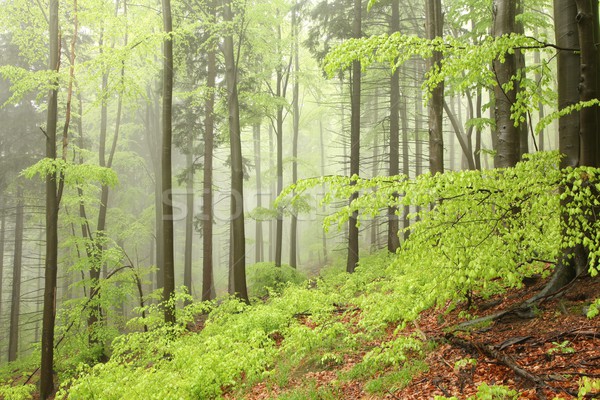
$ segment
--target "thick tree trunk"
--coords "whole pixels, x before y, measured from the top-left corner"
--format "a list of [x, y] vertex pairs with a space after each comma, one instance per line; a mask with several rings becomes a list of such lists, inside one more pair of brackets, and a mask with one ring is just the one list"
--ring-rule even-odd
[[[243, 202], [244, 198], [243, 185], [243, 167], [241, 143], [241, 136], [238, 95], [237, 88], [237, 65], [234, 56], [233, 34], [228, 34], [224, 40], [224, 56], [225, 60], [229, 118], [230, 145], [231, 149], [231, 191], [232, 249], [233, 292], [241, 299], [248, 302], [245, 269], [246, 264], [245, 255], [245, 242], [244, 209]], [[233, 15], [231, 7], [231, 0], [224, 0], [224, 20], [230, 24], [233, 20]]]
[[[580, 60], [579, 56], [575, 51], [559, 50], [557, 58], [558, 93], [558, 108], [562, 109], [579, 101], [578, 86], [579, 82]], [[579, 42], [577, 34], [577, 24], [576, 20], [577, 10], [575, 2], [571, 0], [554, 0], [555, 33], [557, 46], [567, 49], [579, 49]], [[565, 156], [562, 160], [561, 167], [576, 167], [580, 165], [580, 142], [579, 133], [580, 129], [579, 112], [574, 112], [561, 117], [558, 122], [559, 128], [559, 150]], [[552, 278], [543, 290], [535, 296], [532, 300], [554, 293], [572, 280], [578, 273], [578, 266], [586, 263], [585, 256], [580, 245], [563, 249], [563, 254], [559, 261]], [[568, 217], [564, 209], [569, 199], [561, 200], [561, 207], [563, 211], [563, 221], [567, 221]]]
[[[443, 81], [433, 89], [428, 105], [429, 117], [429, 167], [432, 175], [444, 171], [443, 148], [443, 110], [444, 88]], [[432, 39], [443, 36], [443, 18], [441, 8], [441, 0], [426, 0], [426, 24], [427, 38]], [[433, 56], [428, 60], [429, 70], [440, 68], [442, 56], [440, 52], [434, 52]]]
[[[598, 76], [600, 69], [600, 62], [598, 46], [600, 36], [598, 30], [599, 13], [598, 8], [598, 0], [576, 0], [577, 8], [577, 20], [581, 53], [581, 72], [579, 86], [581, 102], [600, 98], [600, 80]], [[600, 118], [600, 106], [582, 108], [580, 112], [580, 165], [600, 167], [600, 141], [598, 137], [598, 133]]]
[[[497, 151], [495, 161], [495, 167], [512, 167], [520, 160], [520, 131], [514, 126], [514, 122], [511, 118], [511, 108], [516, 99], [516, 89], [507, 90], [502, 86], [511, 82], [512, 77], [516, 75], [516, 58], [514, 54], [506, 54], [504, 62], [496, 59], [493, 63], [494, 72], [496, 76], [497, 84], [494, 89], [495, 93], [495, 113], [497, 144]], [[497, 37], [515, 32], [515, 24], [516, 2], [513, 0], [496, 0], [494, 10], [494, 36]]]
[[[521, 82], [526, 79], [526, 64], [525, 53], [518, 49], [515, 52], [515, 64], [519, 79], [515, 83], [515, 89], [516, 93], [521, 92]], [[520, 122], [517, 128], [520, 142], [519, 149], [519, 159], [522, 159], [523, 155], [529, 153], [529, 145], [528, 116], [526, 116], [525, 122]], [[523, 21], [515, 19], [515, 32], [524, 36], [525, 32]], [[517, 0], [516, 11], [516, 16], [522, 15], [524, 12], [524, 4], [525, 0]]]
[[[57, 177], [56, 172], [46, 175], [46, 239], [45, 272], [44, 303], [41, 354], [40, 381], [40, 399], [45, 400], [52, 394], [54, 389], [53, 376], [54, 333], [56, 308], [57, 265], [58, 247], [58, 216], [59, 204], [57, 194]], [[46, 157], [52, 160], [56, 159], [57, 102], [58, 89], [55, 87], [49, 91], [47, 109], [46, 140]], [[49, 69], [58, 72], [59, 64], [58, 0], [50, 0], [49, 5]]]
[[[351, 132], [350, 155], [350, 176], [359, 175], [360, 157], [360, 124], [361, 118], [360, 114], [361, 110], [361, 65], [359, 61], [354, 61], [352, 67], [351, 115]], [[347, 272], [353, 273], [359, 260], [359, 245], [358, 212], [354, 212], [349, 219], [347, 267], [346, 268]], [[353, 38], [361, 38], [362, 1], [358, 0], [354, 0]], [[359, 196], [356, 191], [350, 198], [350, 203]]]
[[[172, 167], [171, 163], [172, 141], [172, 103], [173, 81], [173, 42], [172, 37], [166, 37], [163, 43], [163, 94], [162, 121], [162, 163], [161, 173], [163, 229], [163, 274], [164, 280], [163, 301], [169, 301], [173, 295], [175, 290], [174, 261], [173, 207], [170, 199], [172, 195]], [[171, 34], [172, 30], [171, 4], [170, 0], [162, 0], [163, 16], [163, 29], [166, 34]], [[166, 324], [175, 322], [174, 306], [165, 305], [164, 316]]]
[[23, 254], [22, 251], [23, 240], [24, 210], [23, 190], [18, 183], [17, 192], [17, 200], [14, 239], [14, 251], [12, 281], [11, 310], [10, 317], [9, 342], [8, 361], [16, 361], [18, 354], [19, 332], [21, 285], [22, 261]]

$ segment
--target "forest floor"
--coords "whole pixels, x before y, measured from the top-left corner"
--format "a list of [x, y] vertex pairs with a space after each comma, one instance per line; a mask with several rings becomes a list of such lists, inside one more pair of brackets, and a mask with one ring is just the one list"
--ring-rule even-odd
[[[464, 313], [480, 317], [510, 310], [544, 286], [544, 281], [531, 282], [524, 288], [510, 291], [487, 300], [474, 300], [470, 308], [465, 304], [451, 311], [440, 309], [426, 311], [415, 321], [402, 330], [393, 325], [388, 326], [386, 333], [376, 344], [372, 342], [346, 353], [336, 362], [329, 365], [301, 364], [296, 366], [282, 387], [273, 379], [268, 379], [242, 391], [232, 391], [226, 398], [255, 400], [276, 398], [285, 399], [430, 399], [441, 396], [465, 399], [476, 394], [480, 384], [502, 385], [518, 392], [518, 399], [564, 399], [577, 398], [581, 377], [600, 378], [600, 317], [589, 319], [585, 316], [585, 307], [600, 295], [600, 280], [587, 277], [579, 280], [558, 299], [543, 301], [526, 316], [513, 311], [491, 322], [460, 328], [460, 324], [465, 322]], [[422, 358], [424, 366], [412, 368], [407, 374], [400, 371], [409, 368], [410, 361], [378, 372], [366, 379], [349, 374], [370, 350], [395, 339], [401, 335], [415, 335], [433, 344], [431, 348]], [[342, 321], [357, 330], [362, 311], [348, 308], [341, 316]], [[600, 398], [600, 393], [595, 393], [585, 398]], [[301, 322], [310, 325], [310, 318], [303, 318]], [[275, 364], [274, 369], [286, 367]], [[381, 384], [368, 384], [376, 380]]]

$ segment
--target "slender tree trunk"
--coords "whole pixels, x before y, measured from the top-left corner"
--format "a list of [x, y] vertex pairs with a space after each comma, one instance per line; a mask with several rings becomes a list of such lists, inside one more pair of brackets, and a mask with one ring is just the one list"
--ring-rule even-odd
[[[298, 37], [299, 33], [297, 17], [297, 0], [292, 13], [292, 27], [294, 39], [293, 45], [294, 49], [294, 79], [292, 100], [293, 114], [293, 130], [292, 153], [292, 183], [295, 184], [298, 179], [298, 166], [297, 162], [298, 152], [299, 125], [300, 117], [299, 94], [299, 74], [300, 70], [299, 55], [299, 42]], [[290, 247], [290, 265], [293, 269], [297, 267], [297, 248], [298, 244], [297, 231], [298, 220], [296, 212], [294, 211], [291, 218]]]
[[[537, 67], [534, 79], [535, 79], [535, 82], [540, 82], [542, 78], [540, 71], [541, 59], [541, 51], [534, 51], [533, 55], [534, 59], [533, 61], [535, 66]], [[544, 151], [546, 147], [545, 138], [545, 131], [546, 130], [542, 129], [539, 134], [538, 143], [538, 151]], [[538, 113], [540, 121], [544, 119], [545, 115], [544, 103], [540, 100], [538, 103]], [[539, 31], [537, 25], [534, 29], [534, 37], [539, 37]], [[541, 99], [541, 86], [538, 91]]]
[[[6, 217], [6, 198], [4, 193], [0, 193], [2, 200], [0, 204], [1, 209], [0, 210], [0, 319], [2, 318], [3, 312], [3, 299], [4, 277], [4, 265], [5, 243]], [[0, 361], [2, 359], [0, 354]]]
[[[172, 141], [172, 102], [173, 80], [173, 40], [170, 36], [165, 38], [163, 45], [164, 58], [163, 63], [163, 85], [162, 132], [163, 137], [162, 146], [162, 176], [161, 174], [163, 229], [163, 275], [164, 279], [163, 300], [168, 302], [173, 295], [175, 290], [174, 261], [173, 207], [170, 199], [172, 195], [172, 167], [171, 163]], [[171, 0], [162, 0], [164, 32], [168, 35], [172, 34]], [[164, 307], [166, 324], [175, 322], [174, 305]]]
[[[321, 168], [321, 175], [325, 177], [325, 164], [326, 154], [324, 138], [324, 131], [322, 121], [323, 120], [319, 119], [319, 136], [320, 140]], [[327, 241], [327, 237], [326, 233], [324, 229], [322, 229], [322, 238], [323, 258], [323, 262], [325, 266], [328, 261]], [[325, 205], [323, 205], [322, 211], [324, 215], [326, 211]], [[322, 188], [324, 193], [327, 191], [324, 185]]]
[[[277, 150], [276, 148], [277, 159], [276, 163], [277, 173], [277, 196], [282, 193], [283, 187], [283, 107], [278, 106], [277, 114], [276, 143]], [[277, 213], [275, 239], [276, 240], [275, 247], [275, 266], [280, 267], [282, 263], [283, 228], [283, 214], [281, 209], [277, 209]], [[282, 94], [279, 93], [281, 82], [281, 74], [278, 72], [277, 82], [278, 86], [278, 97]]]
[[[409, 153], [408, 138], [409, 134], [408, 119], [408, 114], [406, 98], [401, 99], [400, 115], [402, 134], [402, 173], [408, 177], [409, 175]], [[409, 231], [405, 228], [409, 228], [409, 221], [408, 217], [409, 211], [409, 206], [405, 205], [402, 209], [402, 221], [404, 230], [403, 235], [403, 240], [407, 240], [409, 236]]]
[[[354, 61], [352, 65], [351, 117], [351, 132], [350, 155], [350, 176], [360, 175], [360, 148], [361, 94], [361, 65], [359, 61]], [[346, 270], [350, 273], [354, 272], [359, 260], [359, 241], [358, 212], [356, 211], [349, 217], [348, 246], [348, 253]], [[362, 2], [359, 0], [354, 0], [353, 38], [361, 38], [362, 16]], [[350, 198], [350, 203], [359, 196], [356, 191]]]
[[[520, 131], [514, 126], [514, 122], [511, 118], [511, 108], [516, 99], [516, 89], [505, 90], [503, 86], [511, 82], [512, 77], [516, 75], [516, 60], [514, 54], [506, 54], [503, 62], [496, 60], [493, 63], [493, 68], [496, 76], [497, 84], [494, 89], [495, 93], [495, 119], [496, 125], [497, 147], [495, 162], [495, 166], [500, 168], [513, 166], [519, 161], [520, 155]], [[515, 24], [516, 2], [513, 0], [498, 0], [495, 2], [494, 17], [494, 36], [497, 37], [515, 32]]]
[[[269, 256], [271, 260], [276, 260], [276, 218], [275, 221], [271, 220], [269, 222]], [[269, 160], [270, 164], [270, 169], [271, 171], [275, 170], [276, 166], [276, 160], [277, 156], [275, 150], [274, 137], [274, 132], [272, 124], [269, 124], [269, 152], [270, 156]], [[276, 180], [271, 182], [271, 193], [277, 193], [277, 184]]]
[[[389, 176], [394, 176], [399, 174], [399, 117], [400, 95], [399, 78], [400, 70], [396, 69], [391, 76], [390, 83], [390, 112], [389, 135]], [[389, 252], [395, 253], [400, 246], [399, 233], [399, 228], [398, 207], [388, 207], [388, 232], [387, 247]], [[400, 32], [399, 0], [393, 0], [391, 4], [392, 10], [392, 14], [390, 28], [390, 33]], [[394, 198], [398, 199], [398, 194], [394, 193]]]
[[[441, 83], [433, 89], [428, 105], [429, 117], [429, 165], [432, 175], [444, 171], [443, 150], [443, 110], [444, 88], [443, 83]], [[426, 0], [426, 22], [427, 38], [432, 39], [443, 36], [443, 23], [441, 7], [441, 0]], [[434, 52], [433, 56], [429, 60], [429, 70], [440, 68], [442, 56], [440, 52]]]
[[[203, 228], [202, 232], [203, 236], [203, 275], [202, 298], [203, 301], [214, 299], [213, 256], [213, 185], [213, 177], [212, 173], [213, 165], [214, 137], [214, 112], [216, 77], [216, 63], [215, 44], [212, 43], [207, 55], [207, 86], [209, 93], [205, 103], [204, 156], [203, 183]], [[216, 18], [215, 4], [211, 1], [210, 6], [211, 17]]]
[[[232, 243], [233, 247], [232, 252], [233, 290], [240, 299], [248, 302], [245, 269], [246, 265], [245, 254], [245, 243], [243, 175], [243, 169], [239, 107], [237, 87], [237, 66], [234, 54], [233, 34], [229, 33], [224, 40], [224, 56], [225, 60], [229, 118], [229, 124], [231, 155], [231, 191]], [[233, 15], [231, 7], [231, 0], [224, 0], [224, 21], [230, 24], [233, 20]]]
[[[257, 208], [262, 208], [262, 179], [261, 156], [261, 125], [258, 123], [253, 126], [254, 151], [255, 171], [257, 196], [256, 198], [257, 204]], [[263, 231], [262, 221], [256, 218], [255, 223], [255, 263], [263, 262], [264, 258], [263, 254], [264, 250]]]
[[[481, 160], [481, 152], [482, 132], [481, 128], [477, 127], [475, 133], [475, 140], [474, 157], [475, 167], [478, 171], [482, 169]], [[481, 110], [482, 106], [482, 94], [481, 87], [477, 87], [475, 112], [477, 120], [481, 120], [482, 116]]]
[[23, 241], [24, 204], [23, 195], [23, 190], [18, 183], [17, 192], [17, 200], [14, 239], [14, 250], [12, 282], [11, 309], [10, 318], [9, 341], [8, 361], [16, 361], [18, 354], [19, 330], [21, 290], [22, 259], [23, 255], [22, 249]]
[[[56, 308], [57, 261], [58, 249], [58, 216], [59, 204], [57, 194], [57, 173], [49, 173], [46, 177], [46, 239], [45, 272], [44, 303], [41, 354], [40, 383], [40, 399], [45, 400], [52, 394], [54, 389], [53, 376], [54, 333]], [[52, 160], [56, 159], [57, 102], [58, 89], [54, 87], [49, 91], [47, 109], [46, 140], [46, 157]], [[58, 72], [59, 64], [58, 0], [49, 0], [49, 69]]]
[[185, 234], [184, 261], [184, 285], [188, 290], [188, 294], [193, 295], [192, 284], [192, 266], [193, 244], [194, 209], [194, 168], [193, 153], [194, 145], [193, 134], [190, 133], [189, 141], [190, 141], [188, 150], [186, 154], [186, 164], [188, 169], [186, 179], [186, 211]]

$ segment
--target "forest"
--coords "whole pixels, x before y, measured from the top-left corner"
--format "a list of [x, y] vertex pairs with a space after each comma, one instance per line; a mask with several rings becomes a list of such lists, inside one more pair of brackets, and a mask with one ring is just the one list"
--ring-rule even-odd
[[600, 217], [600, 17], [598, 0], [0, 0], [0, 399], [600, 399]]

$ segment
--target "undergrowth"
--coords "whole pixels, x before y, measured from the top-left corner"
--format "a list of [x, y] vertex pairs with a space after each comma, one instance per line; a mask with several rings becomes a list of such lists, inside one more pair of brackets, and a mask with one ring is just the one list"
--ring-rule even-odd
[[[140, 308], [144, 313], [129, 322], [129, 329], [140, 329], [112, 340], [111, 359], [104, 364], [67, 363], [69, 371], [59, 370], [63, 385], [55, 398], [84, 399], [202, 399], [219, 398], [230, 392], [241, 398], [246, 389], [262, 380], [281, 387], [308, 371], [332, 369], [367, 346], [368, 352], [342, 379], [358, 379], [367, 382], [365, 390], [375, 393], [401, 388], [417, 374], [428, 369], [423, 359], [434, 347], [422, 337], [401, 335], [403, 327], [427, 308], [461, 302], [475, 295], [485, 298], [511, 287], [519, 287], [524, 276], [548, 273], [546, 264], [533, 259], [553, 260], [558, 256], [561, 226], [558, 190], [561, 180], [556, 154], [540, 154], [510, 170], [468, 171], [421, 177], [412, 182], [401, 177], [394, 185], [382, 180], [365, 181], [351, 187], [342, 178], [333, 189], [332, 197], [349, 198], [345, 190], [360, 188], [365, 194], [335, 216], [340, 224], [355, 210], [360, 209], [364, 218], [398, 201], [420, 206], [408, 239], [396, 255], [383, 251], [362, 258], [354, 274], [329, 270], [310, 282], [290, 268], [276, 269], [270, 264], [259, 264], [249, 269], [249, 280], [255, 297], [251, 306], [232, 297], [205, 303], [194, 303], [178, 310], [176, 325], [164, 325], [161, 321], [162, 310], [159, 304]], [[280, 398], [339, 398], [338, 387], [321, 388], [308, 383]], [[477, 398], [515, 397], [511, 390], [482, 385]], [[6, 398], [27, 398], [30, 387], [12, 388], [11, 382], [5, 380], [0, 389]], [[200, 313], [208, 316], [200, 331], [188, 331]], [[398, 327], [392, 339], [386, 338], [386, 329], [391, 325]], [[176, 301], [182, 303], [190, 298], [181, 293]], [[306, 188], [295, 186], [300, 195]], [[143, 325], [150, 328], [148, 332], [140, 331]], [[399, 201], [396, 192], [404, 195]]]

